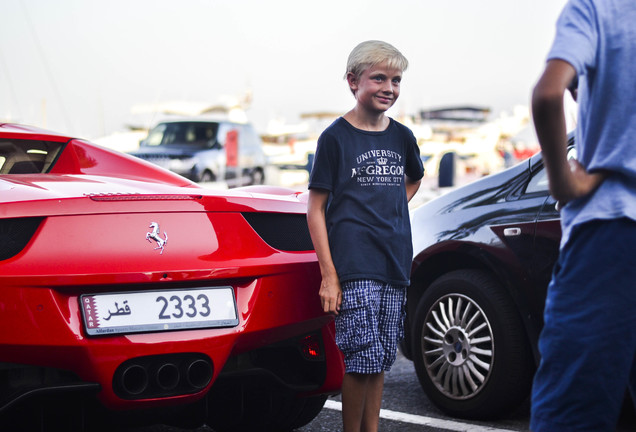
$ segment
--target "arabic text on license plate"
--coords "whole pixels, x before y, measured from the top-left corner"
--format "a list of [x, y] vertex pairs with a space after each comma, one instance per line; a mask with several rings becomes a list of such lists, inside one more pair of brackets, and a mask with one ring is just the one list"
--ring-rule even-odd
[[83, 295], [80, 299], [85, 328], [89, 335], [159, 331], [185, 329], [236, 326], [238, 322], [234, 293], [231, 287], [210, 288], [155, 291], [99, 294], [95, 295]]

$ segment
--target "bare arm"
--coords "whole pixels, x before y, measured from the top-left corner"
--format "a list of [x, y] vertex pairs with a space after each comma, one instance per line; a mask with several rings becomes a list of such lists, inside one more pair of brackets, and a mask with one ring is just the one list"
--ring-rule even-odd
[[405, 176], [405, 182], [407, 198], [407, 202], [411, 202], [410, 201], [417, 192], [418, 191], [421, 184], [421, 179], [416, 181], [414, 181], [410, 178], [407, 176]]
[[562, 204], [584, 196], [595, 190], [604, 179], [603, 174], [597, 173], [593, 174], [587, 173], [579, 161], [567, 161], [567, 139], [563, 101], [564, 94], [572, 80], [576, 75], [575, 69], [567, 62], [560, 60], [550, 60], [543, 74], [535, 87], [532, 97], [532, 109], [535, 126], [548, 176], [551, 195]]
[[309, 194], [307, 218], [309, 230], [318, 259], [322, 278], [319, 294], [323, 309], [327, 313], [338, 314], [342, 301], [342, 292], [338, 276], [333, 261], [329, 246], [326, 224], [326, 207], [329, 195], [329, 191], [318, 189], [310, 189]]

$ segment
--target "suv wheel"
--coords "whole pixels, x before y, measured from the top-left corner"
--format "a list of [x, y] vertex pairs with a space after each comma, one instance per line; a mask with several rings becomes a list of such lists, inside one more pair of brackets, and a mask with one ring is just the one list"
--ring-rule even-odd
[[532, 356], [519, 315], [507, 292], [486, 272], [475, 270], [460, 270], [451, 272], [435, 280], [424, 293], [416, 310], [413, 335], [413, 358], [417, 374], [424, 391], [435, 404], [451, 415], [466, 418], [492, 418], [508, 412], [520, 404], [528, 395], [534, 370]]
[[217, 179], [216, 178], [213, 173], [209, 170], [206, 170], [201, 174], [199, 182], [203, 183], [208, 182], [213, 182]]
[[251, 172], [250, 176], [251, 178], [250, 180], [252, 185], [262, 185], [264, 182], [265, 178], [263, 170], [260, 168], [256, 168]]

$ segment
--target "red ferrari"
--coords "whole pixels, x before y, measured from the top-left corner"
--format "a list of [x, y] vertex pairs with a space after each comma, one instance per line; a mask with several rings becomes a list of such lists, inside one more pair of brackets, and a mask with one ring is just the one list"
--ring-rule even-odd
[[120, 425], [171, 424], [184, 428], [209, 424], [215, 431], [289, 431], [308, 423], [319, 413], [328, 395], [338, 393], [344, 371], [341, 356], [334, 342], [332, 318], [322, 312], [318, 298], [320, 274], [306, 224], [306, 195], [285, 189], [264, 186], [224, 191], [209, 190], [147, 162], [76, 139], [25, 126], [0, 123], [0, 429], [23, 430], [113, 430]]

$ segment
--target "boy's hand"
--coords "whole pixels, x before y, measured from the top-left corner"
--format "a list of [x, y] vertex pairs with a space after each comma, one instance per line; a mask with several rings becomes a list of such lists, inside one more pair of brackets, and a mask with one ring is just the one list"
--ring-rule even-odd
[[604, 173], [588, 173], [577, 160], [571, 159], [567, 161], [571, 172], [566, 178], [570, 180], [558, 182], [551, 186], [551, 193], [558, 201], [560, 207], [575, 199], [585, 196], [593, 192], [602, 183], [606, 176]]
[[342, 301], [342, 290], [338, 278], [323, 278], [320, 286], [319, 294], [324, 312], [336, 315], [339, 313]]

